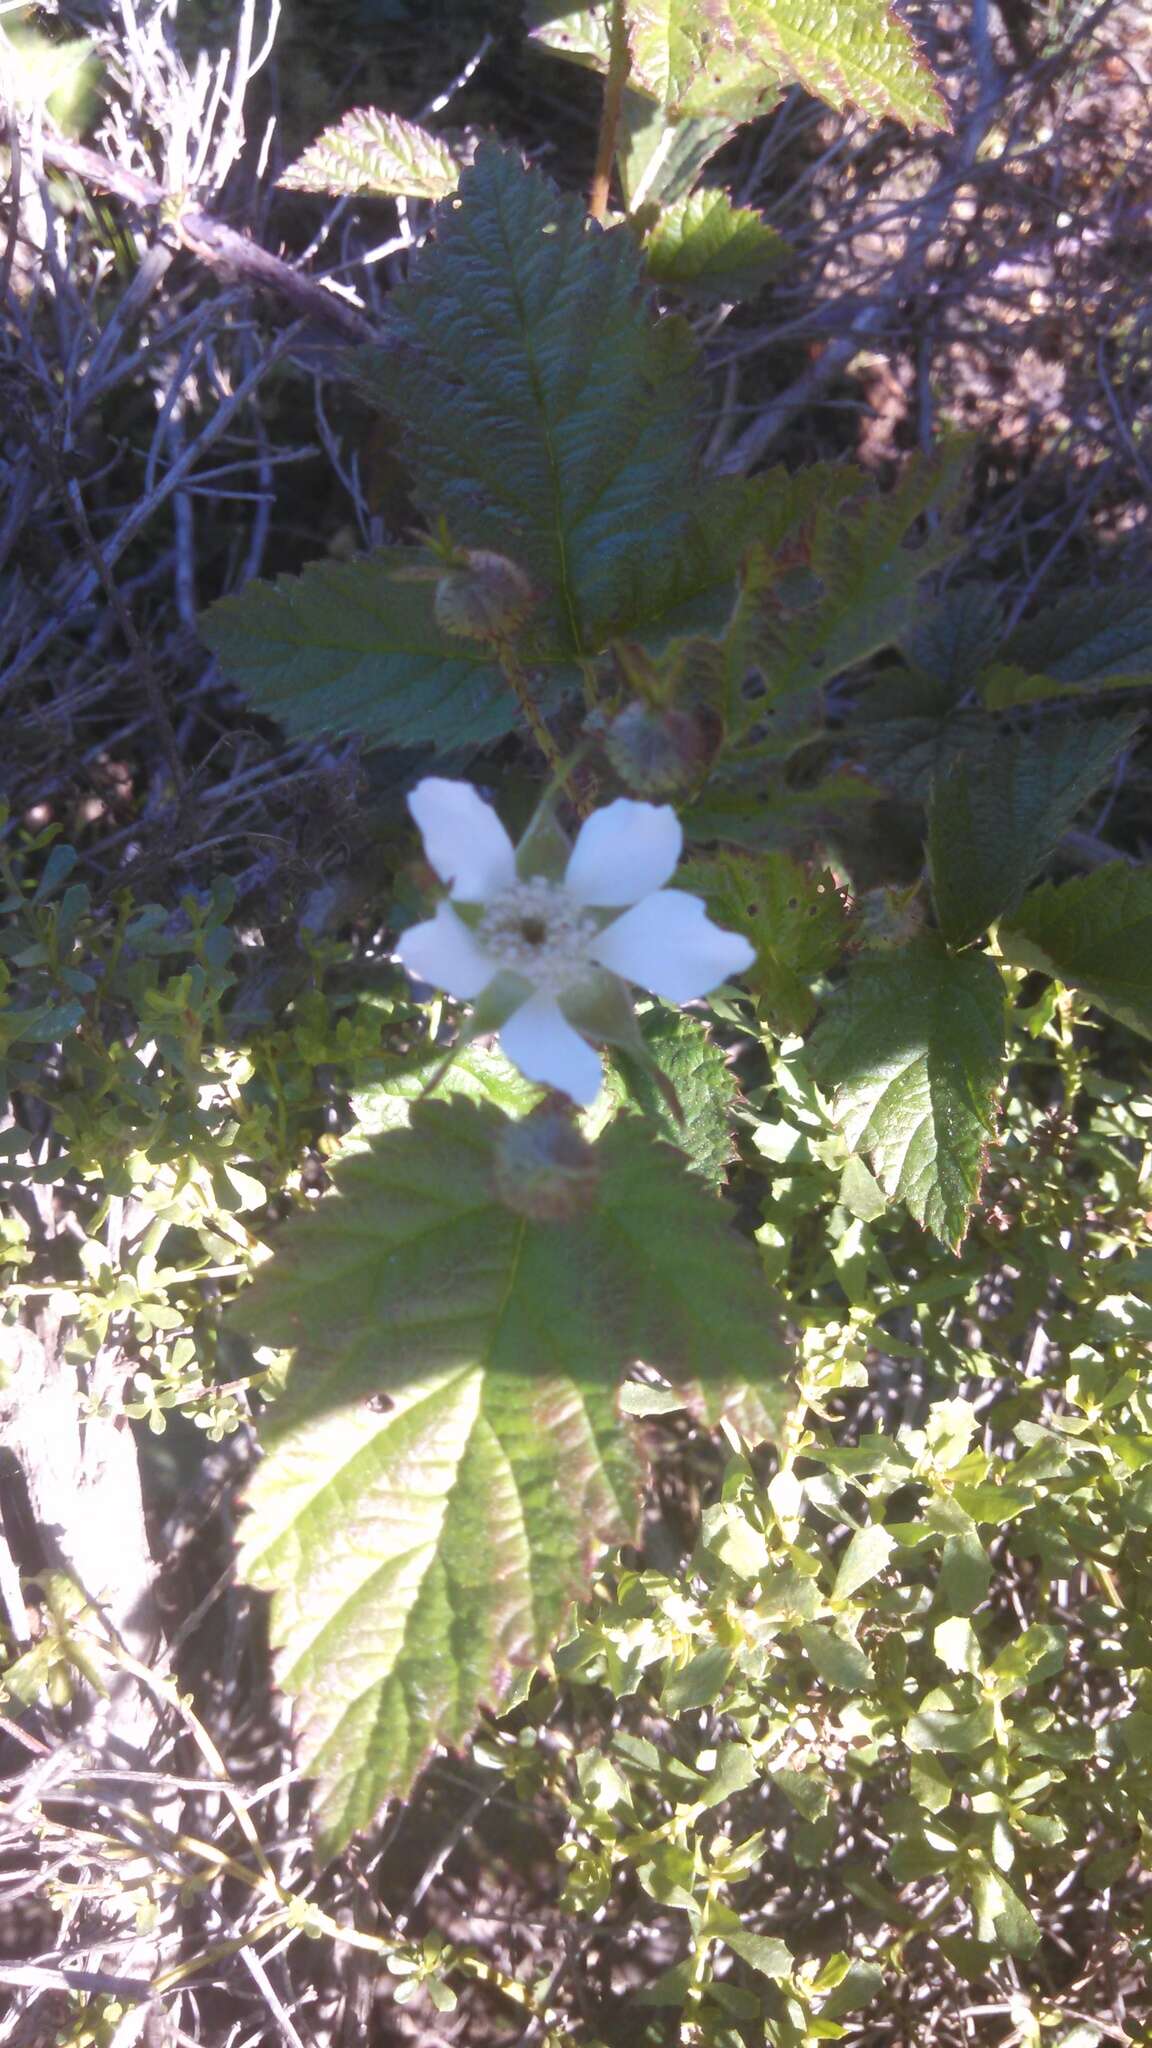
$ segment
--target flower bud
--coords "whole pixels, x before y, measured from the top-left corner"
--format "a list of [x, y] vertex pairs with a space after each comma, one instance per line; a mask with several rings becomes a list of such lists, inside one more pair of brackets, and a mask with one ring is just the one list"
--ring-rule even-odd
[[550, 1223], [570, 1220], [594, 1207], [599, 1187], [599, 1164], [593, 1146], [585, 1140], [564, 1113], [545, 1104], [521, 1120], [507, 1122], [495, 1149], [494, 1174], [496, 1196], [509, 1209], [536, 1222]]
[[719, 739], [719, 723], [703, 705], [690, 710], [658, 709], [633, 701], [608, 725], [604, 745], [613, 767], [627, 788], [640, 797], [670, 796], [687, 791], [699, 781], [716, 750]]
[[484, 550], [464, 550], [458, 566], [448, 567], [438, 580], [434, 601], [435, 617], [442, 630], [454, 636], [496, 643], [512, 638], [527, 619], [537, 599], [529, 578], [513, 561], [497, 553]]

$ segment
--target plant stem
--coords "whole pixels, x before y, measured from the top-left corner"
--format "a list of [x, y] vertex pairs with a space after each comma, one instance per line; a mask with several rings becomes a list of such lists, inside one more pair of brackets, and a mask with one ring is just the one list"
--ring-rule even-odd
[[510, 646], [504, 646], [499, 651], [501, 668], [514, 693], [535, 740], [552, 774], [567, 783], [564, 761], [534, 696], [530, 680]]
[[595, 167], [589, 198], [589, 214], [594, 220], [605, 221], [608, 210], [609, 194], [625, 87], [631, 63], [624, 16], [624, 0], [614, 0], [609, 67], [605, 81]]

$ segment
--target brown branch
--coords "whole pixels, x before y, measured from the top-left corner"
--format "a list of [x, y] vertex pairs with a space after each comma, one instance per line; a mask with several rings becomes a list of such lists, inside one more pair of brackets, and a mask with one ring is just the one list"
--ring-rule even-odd
[[161, 210], [173, 239], [206, 265], [273, 292], [301, 314], [337, 328], [347, 340], [361, 344], [378, 339], [371, 321], [348, 301], [293, 268], [246, 235], [230, 227], [193, 204], [185, 206], [154, 181], [122, 168], [92, 149], [52, 135], [44, 137], [42, 148], [44, 162], [143, 210]]
[[595, 167], [589, 198], [589, 215], [602, 223], [607, 217], [611, 180], [614, 164], [625, 88], [631, 64], [622, 0], [616, 0], [613, 12], [609, 66], [605, 81]]

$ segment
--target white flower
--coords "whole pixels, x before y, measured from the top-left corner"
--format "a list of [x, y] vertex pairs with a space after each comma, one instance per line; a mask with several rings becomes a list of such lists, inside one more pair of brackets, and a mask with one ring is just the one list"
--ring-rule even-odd
[[582, 1032], [597, 1029], [596, 1013], [622, 981], [633, 982], [673, 1005], [695, 1000], [751, 964], [755, 951], [745, 938], [711, 924], [699, 897], [664, 886], [682, 854], [682, 828], [672, 808], [618, 798], [583, 822], [559, 880], [536, 870], [547, 863], [529, 856], [531, 834], [518, 855], [497, 815], [470, 784], [426, 777], [409, 796], [409, 808], [423, 836], [427, 859], [449, 891], [433, 918], [402, 933], [396, 955], [414, 976], [468, 1002], [494, 992], [504, 1053], [527, 1077], [587, 1105], [595, 1099], [602, 1077], [601, 1059]]

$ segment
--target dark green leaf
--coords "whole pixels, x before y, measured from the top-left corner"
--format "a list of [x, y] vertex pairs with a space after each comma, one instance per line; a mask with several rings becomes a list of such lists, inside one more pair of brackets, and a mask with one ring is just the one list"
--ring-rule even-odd
[[1031, 893], [1000, 931], [1000, 948], [1012, 963], [1041, 971], [1073, 987], [1135, 1031], [1152, 1037], [1152, 867], [1135, 868], [1119, 862], [1058, 886], [1047, 885]]
[[1137, 729], [1138, 721], [1124, 718], [1083, 723], [1055, 722], [1031, 732], [1004, 734], [978, 756], [961, 756], [935, 784], [930, 805], [928, 846], [934, 896], [941, 927], [950, 943], [963, 946], [986, 930], [1001, 914], [1016, 908], [1027, 886]]
[[569, 653], [596, 651], [613, 632], [634, 631], [639, 619], [662, 606], [670, 583], [669, 560], [679, 558], [694, 509], [695, 345], [678, 322], [654, 323], [641, 292], [642, 255], [627, 227], [606, 233], [588, 222], [583, 203], [495, 145], [486, 145], [462, 179], [458, 199], [440, 209], [435, 234], [415, 259], [411, 280], [389, 299], [391, 344], [376, 366], [379, 395], [400, 420], [419, 501], [432, 516], [445, 516], [455, 540], [509, 556], [531, 576], [549, 609], [554, 639]]
[[1002, 661], [1023, 670], [1069, 684], [1100, 684], [1111, 678], [1152, 674], [1152, 588], [1145, 584], [1126, 589], [1114, 588], [1103, 591], [1077, 591], [1014, 630], [999, 649]]
[[836, 1113], [850, 1147], [866, 1155], [884, 1191], [905, 1200], [912, 1214], [947, 1245], [960, 1243], [978, 1192], [994, 1121], [1004, 1048], [1003, 987], [996, 967], [985, 956], [950, 957], [924, 945], [889, 956], [867, 956], [857, 961], [810, 1042], [810, 1059], [818, 1080], [834, 1093]]
[[263, 711], [300, 736], [359, 731], [367, 740], [400, 746], [432, 743], [444, 748], [482, 744], [508, 731], [516, 721], [516, 703], [494, 660], [479, 644], [445, 636], [433, 617], [433, 585], [402, 577], [414, 558], [409, 550], [384, 548], [352, 563], [314, 563], [300, 576], [250, 584], [238, 594], [219, 601], [200, 617], [200, 633], [227, 673]]

